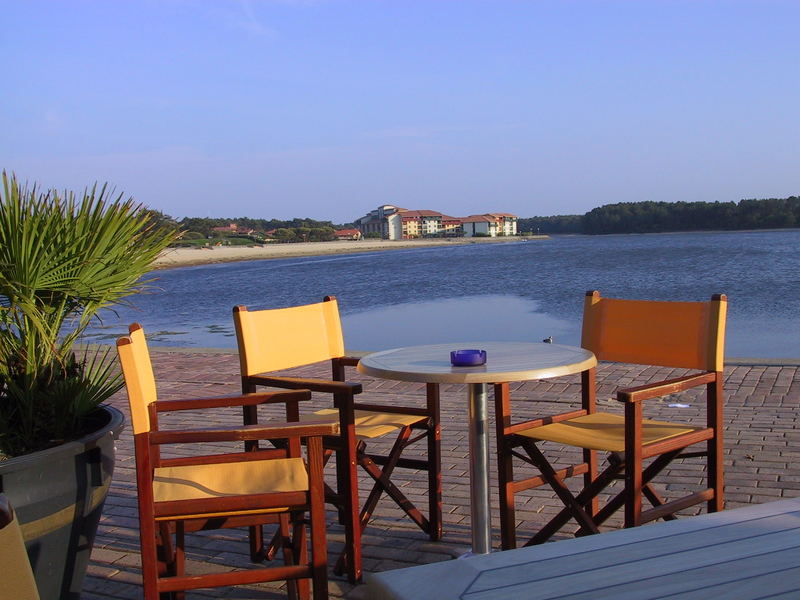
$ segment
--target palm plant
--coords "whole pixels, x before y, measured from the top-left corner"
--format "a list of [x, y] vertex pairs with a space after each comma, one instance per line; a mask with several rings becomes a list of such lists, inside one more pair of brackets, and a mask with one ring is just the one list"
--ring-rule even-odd
[[143, 291], [151, 280], [143, 279], [155, 258], [176, 236], [176, 229], [154, 220], [143, 206], [114, 193], [105, 186], [94, 186], [79, 198], [72, 192], [40, 191], [35, 187], [21, 186], [16, 178], [3, 172], [0, 205], [0, 455], [15, 456], [49, 447], [82, 436], [91, 426], [98, 405], [120, 389], [123, 382], [105, 350], [78, 350], [78, 339], [100, 310], [125, 303], [128, 296]]

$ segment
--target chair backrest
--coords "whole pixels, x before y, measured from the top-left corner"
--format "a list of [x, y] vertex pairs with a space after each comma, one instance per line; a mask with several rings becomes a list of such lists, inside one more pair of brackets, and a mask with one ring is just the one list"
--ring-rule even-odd
[[129, 335], [117, 339], [117, 350], [126, 385], [134, 434], [139, 434], [151, 430], [148, 406], [157, 399], [156, 386], [148, 349], [143, 329], [137, 322], [129, 326]]
[[0, 576], [0, 597], [17, 600], [39, 600], [38, 591], [24, 543], [17, 518], [6, 497], [0, 493], [0, 568], [3, 572]]
[[630, 300], [603, 298], [597, 290], [586, 293], [584, 309], [581, 346], [595, 353], [598, 360], [714, 371], [723, 371], [727, 301], [725, 295], [714, 295], [709, 302], [682, 302]]
[[233, 312], [242, 376], [251, 375], [306, 365], [343, 356], [345, 351], [338, 304], [334, 297], [326, 297], [323, 302], [295, 307], [249, 311], [246, 306], [235, 306]]

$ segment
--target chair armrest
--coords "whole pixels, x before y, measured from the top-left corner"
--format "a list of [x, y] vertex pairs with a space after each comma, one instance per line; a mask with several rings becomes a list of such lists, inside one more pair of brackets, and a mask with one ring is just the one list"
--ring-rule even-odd
[[315, 392], [358, 394], [362, 392], [362, 386], [360, 383], [348, 382], [343, 382], [328, 380], [270, 376], [262, 375], [247, 376], [248, 383], [273, 387], [293, 389], [305, 389]]
[[341, 357], [333, 358], [332, 360], [335, 364], [339, 364], [343, 366], [357, 366], [360, 359], [367, 355], [371, 353], [367, 351], [348, 351], [346, 355]]
[[621, 402], [636, 402], [680, 392], [700, 385], [712, 383], [716, 381], [716, 372], [707, 372], [705, 373], [691, 375], [636, 387], [619, 390], [617, 392], [617, 400]]
[[292, 422], [275, 422], [268, 426], [260, 425], [248, 425], [237, 427], [221, 427], [192, 429], [173, 431], [154, 431], [149, 434], [150, 443], [160, 445], [165, 444], [234, 441], [246, 441], [298, 437], [314, 437], [339, 435], [339, 423], [307, 421], [302, 423]]
[[334, 365], [338, 365], [344, 367], [356, 367], [360, 359], [356, 357], [346, 356], [331, 359]]
[[311, 399], [311, 392], [304, 390], [297, 391], [263, 392], [243, 395], [193, 399], [165, 400], [155, 402], [155, 411], [162, 412], [240, 406], [255, 406], [263, 404], [270, 404], [306, 400]]

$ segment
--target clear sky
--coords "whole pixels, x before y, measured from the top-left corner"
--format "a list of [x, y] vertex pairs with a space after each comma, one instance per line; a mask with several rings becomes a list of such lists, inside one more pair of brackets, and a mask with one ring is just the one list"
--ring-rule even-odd
[[471, 1], [317, 2], [313, 1], [137, 0], [0, 0], [0, 167], [44, 186], [80, 190], [95, 181], [106, 181], [145, 204], [179, 218], [185, 216], [281, 218], [306, 217], [347, 223], [383, 203], [460, 215], [507, 211], [522, 216], [582, 213], [605, 203], [636, 201], [722, 201], [800, 195], [800, 1]]

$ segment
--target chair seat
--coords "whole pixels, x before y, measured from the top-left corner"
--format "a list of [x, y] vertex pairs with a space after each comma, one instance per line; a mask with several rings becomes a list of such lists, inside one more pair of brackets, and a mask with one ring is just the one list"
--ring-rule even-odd
[[[587, 449], [612, 452], [623, 452], [625, 448], [625, 421], [622, 415], [607, 413], [595, 413], [517, 432], [516, 435], [538, 440], [544, 440]], [[697, 430], [686, 425], [645, 419], [642, 423], [642, 441], [644, 446]]]
[[[412, 424], [427, 420], [427, 416], [360, 410], [354, 410], [356, 436], [360, 439], [377, 438]], [[337, 409], [323, 409], [313, 413], [301, 416], [300, 421], [313, 421], [328, 420], [338, 423], [339, 413]]]
[[[288, 492], [305, 491], [309, 489], [307, 472], [302, 458], [287, 458], [267, 461], [249, 461], [226, 463], [163, 467], [155, 469], [153, 488], [155, 502], [207, 499], [229, 496], [253, 495], [277, 492]], [[243, 511], [248, 514], [254, 511]]]

